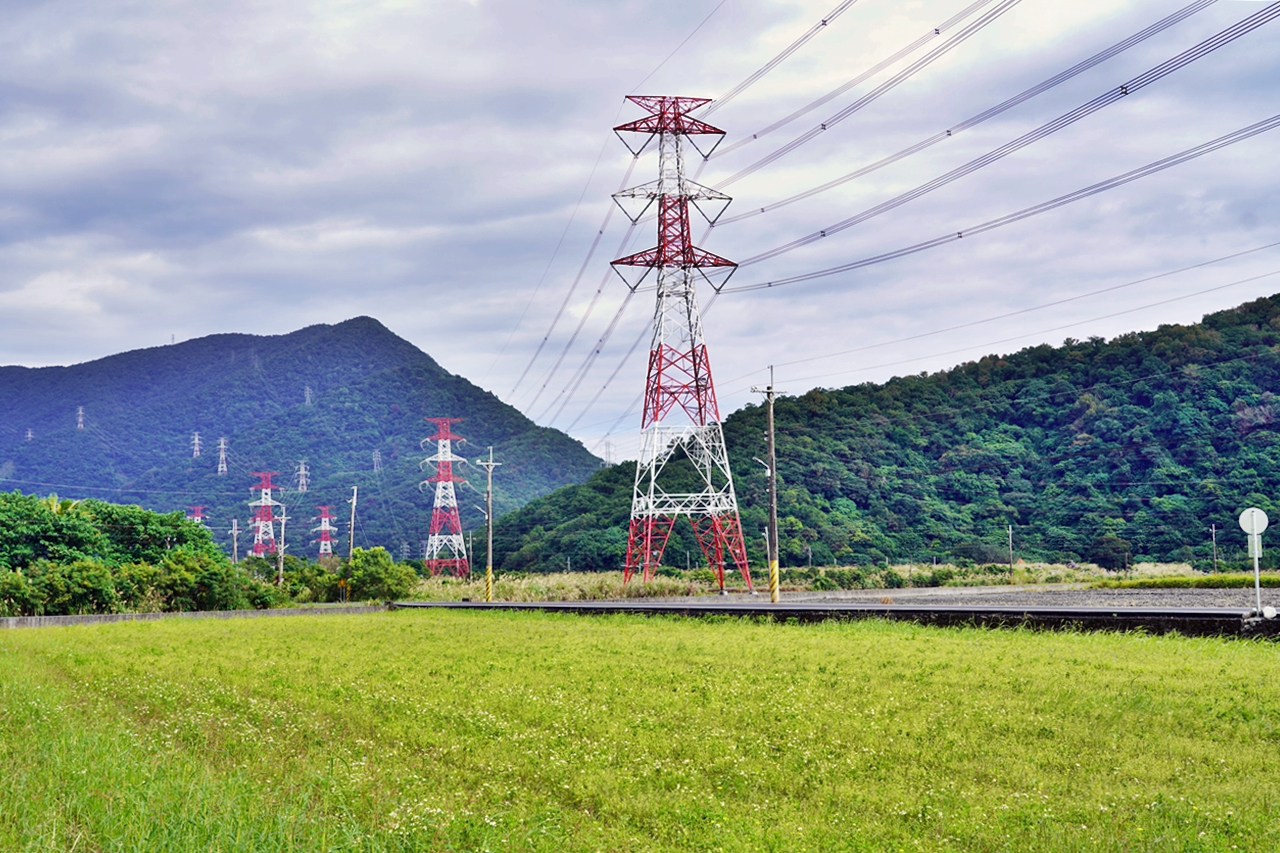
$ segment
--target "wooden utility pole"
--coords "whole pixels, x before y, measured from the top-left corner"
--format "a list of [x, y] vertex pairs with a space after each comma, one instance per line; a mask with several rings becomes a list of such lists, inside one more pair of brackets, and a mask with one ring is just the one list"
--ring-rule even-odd
[[485, 468], [487, 481], [486, 496], [487, 557], [486, 562], [485, 587], [485, 600], [490, 603], [493, 599], [493, 492], [492, 483], [493, 469], [503, 463], [493, 462], [493, 449], [491, 445], [488, 449], [489, 456], [487, 461], [477, 461], [478, 465]]

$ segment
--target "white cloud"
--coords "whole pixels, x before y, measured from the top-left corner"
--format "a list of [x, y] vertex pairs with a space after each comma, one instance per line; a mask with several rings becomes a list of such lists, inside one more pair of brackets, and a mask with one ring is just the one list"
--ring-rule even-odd
[[[672, 58], [662, 62], [716, 4], [633, 0], [609, 2], [189, 2], [50, 2], [0, 11], [0, 362], [69, 363], [179, 337], [230, 331], [268, 333], [370, 313], [429, 350], [443, 365], [505, 395], [547, 332], [627, 168], [628, 156], [610, 134], [624, 94], [658, 66], [645, 91], [714, 96], [739, 82], [829, 11], [833, 0], [727, 3]], [[1182, 321], [1280, 288], [1269, 279], [1107, 319], [1098, 318], [1280, 267], [1276, 251], [1002, 321], [903, 343], [891, 341], [1099, 289], [1275, 240], [1279, 174], [1272, 137], [1264, 136], [1072, 206], [923, 254], [778, 290], [723, 296], [705, 325], [725, 412], [753, 399], [748, 389], [770, 362], [788, 391], [938, 369], [985, 352]], [[1058, 134], [897, 210], [737, 275], [735, 285], [808, 272], [945, 234], [1132, 169], [1270, 115], [1280, 55], [1280, 24], [1271, 24]], [[875, 160], [989, 107], [1173, 11], [1169, 3], [1025, 0], [982, 33], [820, 138], [730, 188], [733, 214], [777, 200]], [[989, 122], [835, 191], [710, 232], [705, 248], [739, 260], [826, 226], [938, 175], [1131, 78], [1262, 6], [1222, 1], [1153, 39]], [[712, 118], [736, 140], [797, 109], [967, 6], [966, 0], [860, 0], [813, 41]], [[545, 381], [535, 415], [558, 396], [622, 303], [622, 284], [610, 281], [592, 313], [585, 313], [612, 256], [653, 244], [651, 223], [620, 248], [625, 224], [616, 215], [516, 401], [525, 405]], [[651, 294], [634, 296], [607, 347], [556, 424], [568, 425], [596, 393], [649, 320]], [[884, 74], [761, 141], [712, 162], [698, 180], [713, 184], [844, 107]], [[600, 436], [640, 392], [645, 343], [574, 429], [587, 439]], [[544, 378], [580, 321], [583, 328], [554, 379]], [[859, 353], [791, 365], [787, 362], [879, 343]], [[656, 163], [646, 156], [629, 183], [651, 180]]]

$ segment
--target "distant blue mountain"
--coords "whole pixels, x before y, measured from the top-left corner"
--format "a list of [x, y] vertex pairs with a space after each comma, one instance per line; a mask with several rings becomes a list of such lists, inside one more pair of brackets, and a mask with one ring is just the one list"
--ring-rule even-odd
[[[353, 485], [360, 489], [356, 545], [385, 545], [399, 555], [404, 548], [418, 557], [429, 528], [432, 492], [417, 487], [434, 469], [419, 470], [419, 461], [435, 449], [418, 446], [435, 428], [424, 417], [464, 417], [454, 430], [469, 440], [454, 452], [478, 458], [490, 444], [502, 465], [495, 476], [495, 508], [503, 513], [562, 486], [585, 481], [601, 464], [581, 444], [560, 431], [539, 427], [496, 396], [441, 368], [432, 358], [370, 317], [360, 317], [334, 325], [316, 325], [282, 336], [215, 335], [173, 345], [132, 351], [69, 367], [0, 367], [0, 488], [126, 502], [165, 512], [203, 504], [217, 541], [230, 545], [226, 531], [234, 518], [246, 527], [254, 471], [278, 471], [290, 522], [290, 553], [315, 555], [309, 532], [318, 505], [331, 505], [344, 524]], [[481, 525], [482, 470], [461, 467], [478, 491], [460, 485], [459, 500], [465, 527]], [[217, 475], [219, 438], [229, 440], [228, 474]], [[304, 459], [312, 474], [308, 492], [298, 493], [296, 471]], [[193, 458], [192, 437], [200, 433], [201, 456]], [[374, 472], [374, 453], [380, 456], [381, 472]], [[77, 409], [83, 409], [83, 430], [77, 424]]]

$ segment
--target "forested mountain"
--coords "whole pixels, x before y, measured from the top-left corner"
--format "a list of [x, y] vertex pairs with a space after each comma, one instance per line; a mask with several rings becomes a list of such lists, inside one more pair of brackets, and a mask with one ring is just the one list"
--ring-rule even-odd
[[[357, 546], [386, 546], [399, 557], [404, 547], [418, 557], [429, 526], [432, 495], [417, 488], [434, 467], [420, 473], [419, 461], [435, 449], [420, 450], [419, 442], [435, 430], [423, 417], [464, 417], [454, 430], [469, 440], [454, 452], [474, 459], [490, 444], [503, 465], [495, 475], [495, 506], [505, 512], [563, 485], [583, 482], [600, 464], [581, 444], [560, 432], [539, 427], [492, 394], [441, 368], [433, 359], [371, 318], [361, 317], [334, 325], [319, 325], [281, 336], [216, 335], [168, 346], [133, 351], [70, 367], [0, 367], [0, 488], [136, 503], [159, 512], [204, 505], [217, 541], [228, 548], [231, 519], [247, 525], [254, 471], [278, 471], [289, 518], [290, 553], [315, 555], [310, 540], [318, 505], [333, 505], [344, 535], [352, 486], [359, 486]], [[480, 524], [484, 472], [462, 466], [457, 473], [473, 481], [478, 491], [459, 486], [459, 501], [466, 527]], [[218, 476], [218, 439], [229, 440], [228, 474]], [[303, 459], [311, 470], [310, 490], [299, 495], [296, 473]], [[201, 456], [193, 458], [193, 433], [201, 434]], [[77, 427], [77, 409], [83, 407], [83, 430]], [[380, 455], [381, 471], [374, 472], [374, 452]]]
[[[1210, 525], [1217, 525], [1219, 547], [1238, 560], [1245, 543], [1235, 517], [1249, 504], [1280, 515], [1280, 295], [1206, 316], [1200, 324], [1163, 326], [1155, 331], [1029, 348], [1009, 356], [990, 356], [946, 371], [781, 398], [776, 404], [783, 565], [838, 564], [1002, 558], [1010, 524], [1016, 553], [1028, 559], [1081, 560], [1103, 535], [1128, 541], [1135, 559], [1202, 560], [1211, 556]], [[617, 568], [624, 556], [633, 466], [623, 464], [597, 473], [589, 482], [542, 497], [502, 520], [498, 536], [506, 569], [553, 570], [570, 558], [575, 568]], [[767, 494], [763, 469], [750, 460], [765, 453], [763, 406], [751, 406], [728, 416], [725, 429], [752, 561], [761, 561]], [[683, 567], [686, 550], [699, 554], [687, 524], [681, 524], [668, 549], [666, 562]]]

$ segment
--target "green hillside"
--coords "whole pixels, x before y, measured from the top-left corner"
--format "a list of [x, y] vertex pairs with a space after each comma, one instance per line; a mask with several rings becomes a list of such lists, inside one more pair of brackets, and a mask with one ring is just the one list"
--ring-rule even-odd
[[[447, 416], [467, 419], [454, 428], [469, 441], [454, 451], [475, 458], [490, 444], [503, 464], [495, 478], [495, 505], [506, 512], [556, 488], [585, 480], [600, 464], [581, 444], [560, 432], [539, 427], [492, 394], [441, 368], [433, 359], [371, 318], [361, 317], [334, 325], [318, 325], [280, 336], [215, 335], [170, 346], [138, 350], [70, 367], [0, 367], [0, 488], [137, 504], [165, 512], [204, 504], [217, 542], [229, 548], [227, 530], [233, 517], [246, 527], [253, 471], [278, 471], [290, 520], [291, 554], [315, 554], [309, 530], [318, 505], [333, 505], [345, 538], [347, 506], [354, 485], [360, 490], [356, 544], [418, 554], [429, 525], [431, 494], [420, 492], [420, 461], [435, 449], [421, 450], [418, 443], [435, 429], [422, 418]], [[466, 527], [481, 524], [482, 472], [463, 466], [459, 473], [475, 482], [478, 492], [461, 485], [458, 499]], [[309, 491], [299, 495], [295, 473], [302, 459], [312, 471]], [[217, 475], [219, 437], [229, 439], [228, 474]], [[200, 432], [202, 456], [193, 459], [192, 434]], [[84, 408], [84, 429], [77, 429], [77, 407]], [[380, 453], [382, 471], [374, 473], [373, 452]]]
[[[827, 564], [858, 565], [955, 559], [1002, 560], [1010, 524], [1018, 557], [1063, 561], [1087, 559], [1100, 536], [1128, 541], [1134, 559], [1207, 560], [1211, 553], [1209, 526], [1216, 523], [1220, 548], [1237, 561], [1245, 544], [1235, 518], [1249, 504], [1280, 515], [1280, 295], [1206, 316], [1200, 324], [1163, 326], [1155, 331], [1029, 348], [1012, 355], [987, 357], [946, 371], [836, 389], [817, 389], [776, 403], [783, 565]], [[502, 520], [498, 534], [507, 569], [555, 570], [570, 557], [575, 568], [616, 568], [623, 559], [633, 466], [624, 464], [538, 500]], [[750, 459], [764, 454], [764, 409], [753, 405], [728, 416], [725, 429], [752, 561], [760, 562], [767, 495], [764, 471]], [[665, 561], [683, 567], [686, 550], [699, 554], [687, 525], [678, 525]]]

